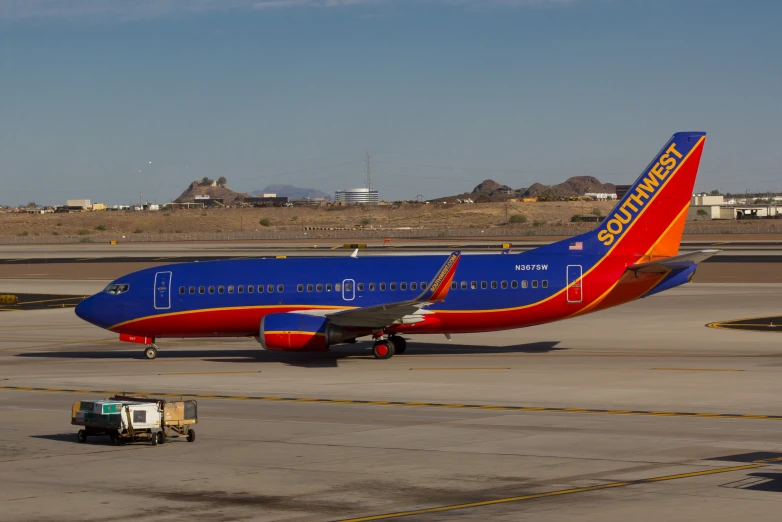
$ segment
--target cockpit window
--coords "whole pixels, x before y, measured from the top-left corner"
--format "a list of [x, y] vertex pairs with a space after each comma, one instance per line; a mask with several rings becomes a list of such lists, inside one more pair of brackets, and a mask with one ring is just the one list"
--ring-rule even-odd
[[116, 295], [124, 293], [129, 290], [129, 285], [125, 284], [110, 284], [103, 290], [107, 293], [111, 295]]

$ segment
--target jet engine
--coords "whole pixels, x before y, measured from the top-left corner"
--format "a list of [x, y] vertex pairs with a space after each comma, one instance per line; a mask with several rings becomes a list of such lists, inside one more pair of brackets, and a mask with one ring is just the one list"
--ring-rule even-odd
[[263, 317], [261, 321], [259, 334], [256, 339], [266, 350], [313, 352], [321, 352], [328, 351], [328, 347], [348, 340], [342, 327], [330, 324], [327, 318], [287, 312], [270, 314]]

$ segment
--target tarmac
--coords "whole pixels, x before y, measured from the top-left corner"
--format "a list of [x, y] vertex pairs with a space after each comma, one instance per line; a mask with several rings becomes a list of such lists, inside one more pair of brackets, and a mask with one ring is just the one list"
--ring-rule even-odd
[[[778, 520], [782, 501], [782, 335], [777, 331], [743, 331], [707, 328], [707, 323], [779, 315], [782, 283], [700, 283], [688, 285], [600, 313], [538, 327], [485, 334], [409, 337], [408, 353], [385, 361], [372, 359], [367, 342], [340, 348], [329, 354], [293, 354], [263, 351], [253, 339], [162, 340], [157, 360], [144, 360], [139, 346], [119, 343], [114, 335], [78, 320], [69, 308], [0, 312], [0, 519], [9, 521], [176, 520], [343, 521], [394, 520], [537, 521]], [[105, 397], [114, 392], [196, 397], [200, 406], [195, 443], [176, 440], [154, 447], [142, 444], [117, 447], [97, 438], [80, 445], [68, 420], [73, 401]], [[0, 280], [0, 292], [85, 294], [101, 289], [107, 280], [73, 278]]]

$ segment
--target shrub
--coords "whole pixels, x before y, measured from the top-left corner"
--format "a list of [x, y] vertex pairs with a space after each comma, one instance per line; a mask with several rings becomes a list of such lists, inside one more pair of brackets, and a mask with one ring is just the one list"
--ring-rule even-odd
[[271, 226], [272, 223], [271, 222], [268, 218], [264, 218], [259, 221], [259, 224], [265, 227], [267, 227]]
[[580, 222], [583, 220], [581, 216], [577, 214], [572, 216], [570, 221], [573, 222]]
[[371, 222], [372, 221], [368, 218], [363, 218], [360, 220], [360, 224], [363, 226], [369, 225]]
[[162, 216], [166, 217], [170, 216], [170, 213], [168, 212], [166, 212], [162, 214], [164, 215]]
[[527, 222], [528, 220], [526, 216], [522, 214], [512, 214], [509, 219], [509, 223], [516, 224], [522, 224]]
[[56, 231], [53, 231], [52, 234], [53, 236], [57, 236], [60, 234]]
[[28, 231], [24, 231], [16, 235], [19, 236], [28, 236], [29, 234], [29, 232]]
[[81, 239], [80, 237], [80, 242], [83, 243], [88, 243], [92, 242], [92, 239], [89, 237], [82, 237]]
[[138, 228], [133, 231], [134, 235], [135, 234], [143, 233], [143, 230], [139, 228]]
[[90, 231], [85, 229], [82, 229], [78, 231], [78, 235], [83, 236], [88, 235], [91, 233]]
[[95, 230], [100, 231], [106, 231], [106, 227], [103, 225], [98, 225], [95, 229]]
[[182, 230], [175, 230], [174, 232], [179, 234], [182, 233]]
[[544, 220], [536, 220], [533, 222], [533, 226], [535, 227], [539, 227], [546, 224], [546, 221]]
[[291, 219], [291, 221], [296, 221], [298, 220], [298, 216], [293, 216], [289, 219]]

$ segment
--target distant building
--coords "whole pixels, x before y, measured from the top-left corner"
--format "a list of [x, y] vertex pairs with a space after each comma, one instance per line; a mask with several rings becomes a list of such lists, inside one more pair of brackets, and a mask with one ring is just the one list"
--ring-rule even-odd
[[357, 204], [361, 203], [366, 204], [378, 204], [378, 190], [371, 190], [367, 188], [355, 188], [353, 189], [348, 189], [336, 191], [334, 201], [338, 203], [353, 204]]
[[276, 194], [264, 194], [263, 197], [246, 197], [241, 201], [246, 205], [257, 207], [283, 207], [287, 205], [288, 201], [288, 197], [277, 197]]
[[600, 201], [617, 200], [617, 194], [613, 193], [585, 193], [585, 197], [590, 197], [596, 200]]
[[92, 208], [91, 200], [81, 199], [77, 199], [75, 200], [67, 200], [66, 205], [69, 209], [78, 210], [84, 210]]

